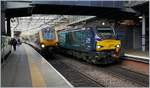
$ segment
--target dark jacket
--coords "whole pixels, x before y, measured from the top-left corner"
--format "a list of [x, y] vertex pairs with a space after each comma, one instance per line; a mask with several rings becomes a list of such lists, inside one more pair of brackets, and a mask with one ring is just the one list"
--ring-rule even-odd
[[11, 41], [11, 45], [16, 45], [17, 43], [17, 41], [14, 37]]

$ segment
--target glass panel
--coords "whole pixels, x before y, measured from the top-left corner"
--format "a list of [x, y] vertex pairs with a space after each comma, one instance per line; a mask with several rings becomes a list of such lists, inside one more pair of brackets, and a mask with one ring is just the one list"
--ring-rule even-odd
[[97, 28], [97, 35], [103, 39], [112, 38], [116, 37], [115, 36], [114, 31], [113, 33], [113, 29], [109, 28]]
[[55, 31], [49, 28], [46, 28], [42, 30], [43, 34], [43, 38], [49, 40], [56, 38], [55, 37]]

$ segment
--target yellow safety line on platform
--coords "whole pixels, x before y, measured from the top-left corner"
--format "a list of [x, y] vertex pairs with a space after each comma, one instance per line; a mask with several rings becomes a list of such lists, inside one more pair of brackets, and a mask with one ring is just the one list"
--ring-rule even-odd
[[32, 52], [28, 50], [27, 51], [26, 46], [25, 48], [27, 55], [30, 69], [31, 76], [32, 82], [32, 87], [46, 87], [46, 85], [42, 75], [40, 71], [36, 65], [35, 62], [32, 61], [32, 58], [30, 54]]

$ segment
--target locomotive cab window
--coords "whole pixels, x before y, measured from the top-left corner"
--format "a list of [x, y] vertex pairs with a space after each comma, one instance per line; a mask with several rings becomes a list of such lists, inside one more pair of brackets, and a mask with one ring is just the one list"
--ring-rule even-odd
[[47, 40], [50, 40], [55, 38], [54, 31], [51, 29], [46, 29], [48, 30], [43, 30], [43, 38]]
[[111, 28], [97, 28], [97, 35], [103, 39], [114, 38], [115, 38], [115, 34], [113, 29]]

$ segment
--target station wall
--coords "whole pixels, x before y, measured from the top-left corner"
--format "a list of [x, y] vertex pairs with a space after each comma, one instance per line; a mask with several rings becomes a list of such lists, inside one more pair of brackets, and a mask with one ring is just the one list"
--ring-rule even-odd
[[137, 27], [133, 29], [133, 48], [139, 50], [141, 49], [141, 41], [142, 41], [140, 36], [141, 34], [141, 29]]

